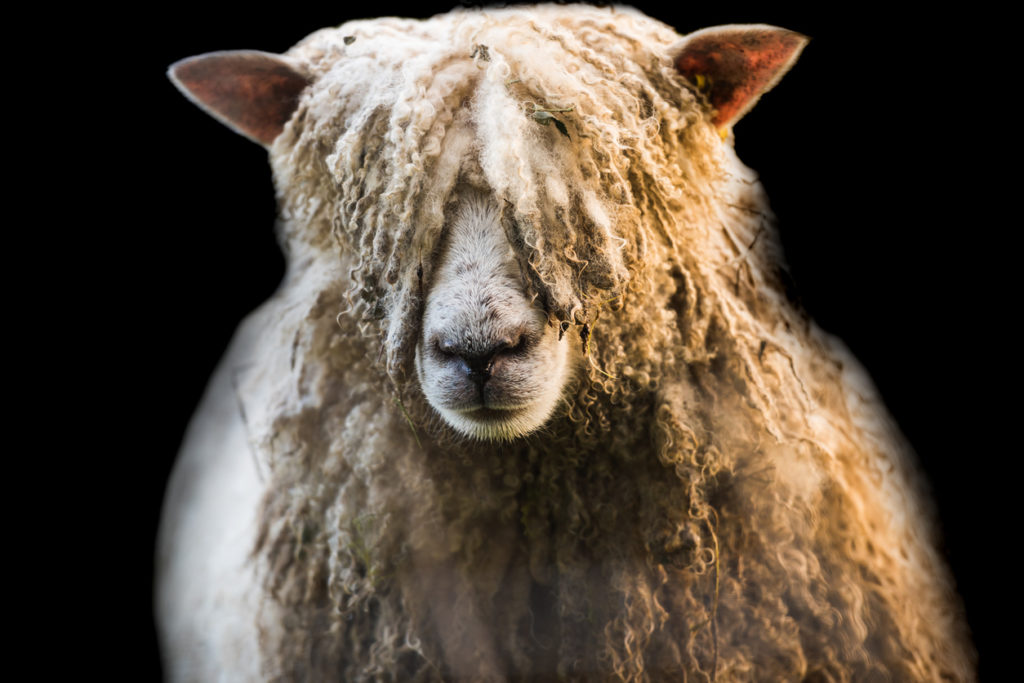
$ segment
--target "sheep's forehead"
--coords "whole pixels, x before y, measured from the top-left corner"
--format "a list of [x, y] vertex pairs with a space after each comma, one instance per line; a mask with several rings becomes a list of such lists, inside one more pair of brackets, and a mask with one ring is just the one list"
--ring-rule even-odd
[[502, 227], [500, 214], [496, 201], [483, 193], [473, 193], [459, 201], [459, 206], [448, 228], [443, 257], [438, 273], [438, 289], [450, 290], [447, 295], [460, 299], [466, 288], [477, 289], [499, 288], [516, 282], [518, 277], [514, 252]]
[[538, 314], [531, 306], [523, 306], [522, 290], [523, 282], [514, 251], [503, 228], [497, 202], [490, 195], [474, 192], [461, 198], [448, 228], [443, 247], [442, 261], [430, 290], [427, 315], [431, 328], [441, 330], [470, 330], [471, 335], [490, 339], [489, 329], [500, 318], [510, 324], [522, 324]]
[[449, 247], [446, 251], [443, 267], [449, 270], [484, 260], [494, 261], [507, 259], [512, 253], [509, 244], [501, 229], [499, 212], [495, 201], [484, 194], [474, 194], [460, 202], [459, 209], [450, 227]]
[[[356, 21], [312, 34], [288, 54], [304, 63], [315, 78], [303, 112], [305, 136], [336, 155], [326, 160], [337, 181], [345, 183], [362, 168], [367, 175], [383, 172], [382, 168], [367, 168], [361, 158], [368, 139], [379, 139], [383, 148], [395, 151], [393, 187], [403, 178], [422, 177], [407, 171], [440, 160], [427, 182], [431, 186], [451, 185], [454, 162], [445, 159], [459, 130], [473, 138], [464, 156], [474, 158], [495, 194], [515, 203], [518, 211], [535, 202], [540, 189], [556, 204], [567, 204], [570, 193], [583, 200], [589, 219], [606, 231], [610, 223], [603, 206], [603, 185], [597, 166], [582, 177], [574, 158], [594, 144], [603, 145], [605, 156], [624, 145], [634, 147], [659, 143], [650, 139], [659, 126], [644, 123], [638, 91], [655, 70], [673, 70], [666, 49], [680, 37], [670, 28], [630, 9], [543, 6], [479, 11], [457, 11], [424, 21], [392, 18]], [[671, 88], [664, 95], [670, 102], [684, 96], [681, 89]], [[558, 127], [570, 141], [559, 138]]]

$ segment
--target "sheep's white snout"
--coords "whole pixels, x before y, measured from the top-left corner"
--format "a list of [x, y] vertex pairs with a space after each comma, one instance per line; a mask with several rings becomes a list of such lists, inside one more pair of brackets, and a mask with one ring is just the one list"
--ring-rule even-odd
[[527, 296], [524, 279], [512, 248], [504, 232], [495, 203], [484, 196], [474, 196], [466, 200], [452, 223], [443, 255], [427, 297], [422, 334], [415, 357], [423, 395], [452, 427], [467, 435], [487, 439], [512, 439], [529, 433], [545, 423], [559, 403], [568, 376], [567, 343], [558, 339], [557, 329], [547, 324], [547, 315]]

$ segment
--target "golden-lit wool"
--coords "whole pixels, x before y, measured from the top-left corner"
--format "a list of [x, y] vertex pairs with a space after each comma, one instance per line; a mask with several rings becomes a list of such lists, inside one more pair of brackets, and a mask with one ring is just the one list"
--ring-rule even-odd
[[[548, 6], [457, 12], [432, 19], [356, 21], [312, 34], [287, 54], [312, 80], [291, 120], [270, 147], [289, 262], [285, 284], [251, 323], [259, 328], [236, 382], [250, 443], [266, 472], [254, 566], [264, 589], [262, 676], [302, 680], [530, 680], [561, 676], [571, 680], [972, 680], [970, 644], [906, 445], [855, 360], [788, 301], [780, 274], [781, 254], [761, 187], [734, 155], [670, 60], [676, 32], [631, 10]], [[499, 443], [467, 439], [441, 418], [424, 397], [415, 365], [426, 298], [437, 282], [444, 238], [466, 188], [491, 196], [525, 278], [523, 293], [574, 346], [575, 373], [548, 423], [527, 436]], [[548, 111], [566, 128], [541, 124]]]

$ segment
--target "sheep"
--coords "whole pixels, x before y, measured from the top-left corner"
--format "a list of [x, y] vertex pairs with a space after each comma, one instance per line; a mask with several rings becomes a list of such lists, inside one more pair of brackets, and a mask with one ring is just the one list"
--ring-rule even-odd
[[731, 128], [797, 59], [804, 38], [768, 26], [720, 27], [681, 37], [665, 26], [624, 8], [540, 7], [451, 13], [425, 22], [395, 19], [353, 22], [314, 34], [285, 54], [217, 53], [176, 64], [171, 74], [190, 98], [270, 151], [289, 266], [281, 290], [242, 326], [193, 422], [168, 492], [160, 542], [158, 606], [167, 671], [174, 679], [614, 679], [972, 679], [972, 655], [909, 452], [855, 360], [788, 301], [778, 271], [781, 255], [761, 187], [731, 152]]

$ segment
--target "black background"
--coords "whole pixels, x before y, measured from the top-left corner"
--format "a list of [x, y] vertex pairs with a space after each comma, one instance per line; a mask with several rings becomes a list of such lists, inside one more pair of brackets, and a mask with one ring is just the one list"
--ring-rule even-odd
[[[1002, 490], [1013, 473], [1004, 466], [1018, 453], [1001, 443], [1011, 405], [997, 387], [1010, 382], [1008, 322], [1016, 311], [997, 299], [1005, 272], [995, 265], [1013, 226], [992, 213], [992, 205], [1008, 202], [987, 159], [1002, 137], [979, 73], [984, 67], [985, 42], [960, 17], [904, 15], [880, 9], [781, 11], [749, 3], [722, 3], [714, 8], [644, 9], [682, 32], [724, 23], [770, 23], [802, 32], [813, 38], [796, 66], [735, 129], [738, 156], [761, 175], [781, 230], [791, 271], [812, 318], [846, 342], [872, 375], [891, 411], [915, 447], [939, 507], [946, 545], [981, 658], [983, 679], [995, 672], [997, 567], [1008, 557], [994, 540], [1020, 521], [1001, 513]], [[186, 56], [228, 48], [282, 52], [313, 30], [357, 17], [390, 14], [424, 17], [449, 8], [432, 2], [407, 4], [385, 0], [356, 9], [280, 7], [286, 16], [244, 16], [199, 5], [181, 7], [154, 21], [142, 21], [108, 46], [134, 59], [120, 62], [117, 82], [104, 82], [82, 98], [82, 107], [97, 107], [123, 162], [118, 187], [130, 189], [108, 230], [93, 241], [103, 254], [92, 275], [105, 286], [105, 307], [118, 309], [119, 328], [101, 341], [128, 402], [127, 413], [94, 418], [119, 444], [103, 474], [118, 485], [99, 514], [115, 515], [124, 534], [113, 544], [122, 561], [105, 573], [124, 612], [102, 640], [114, 649], [91, 649], [84, 664], [105, 662], [139, 680], [160, 678], [151, 610], [153, 544], [165, 482], [189, 416], [239, 320], [275, 290], [284, 266], [273, 236], [275, 206], [265, 150], [222, 127], [185, 100], [164, 77], [167, 65]], [[111, 179], [87, 178], [94, 206], [108, 206]], [[103, 591], [101, 608], [114, 609], [110, 591]], [[95, 147], [79, 151], [84, 156], [101, 154]]]

